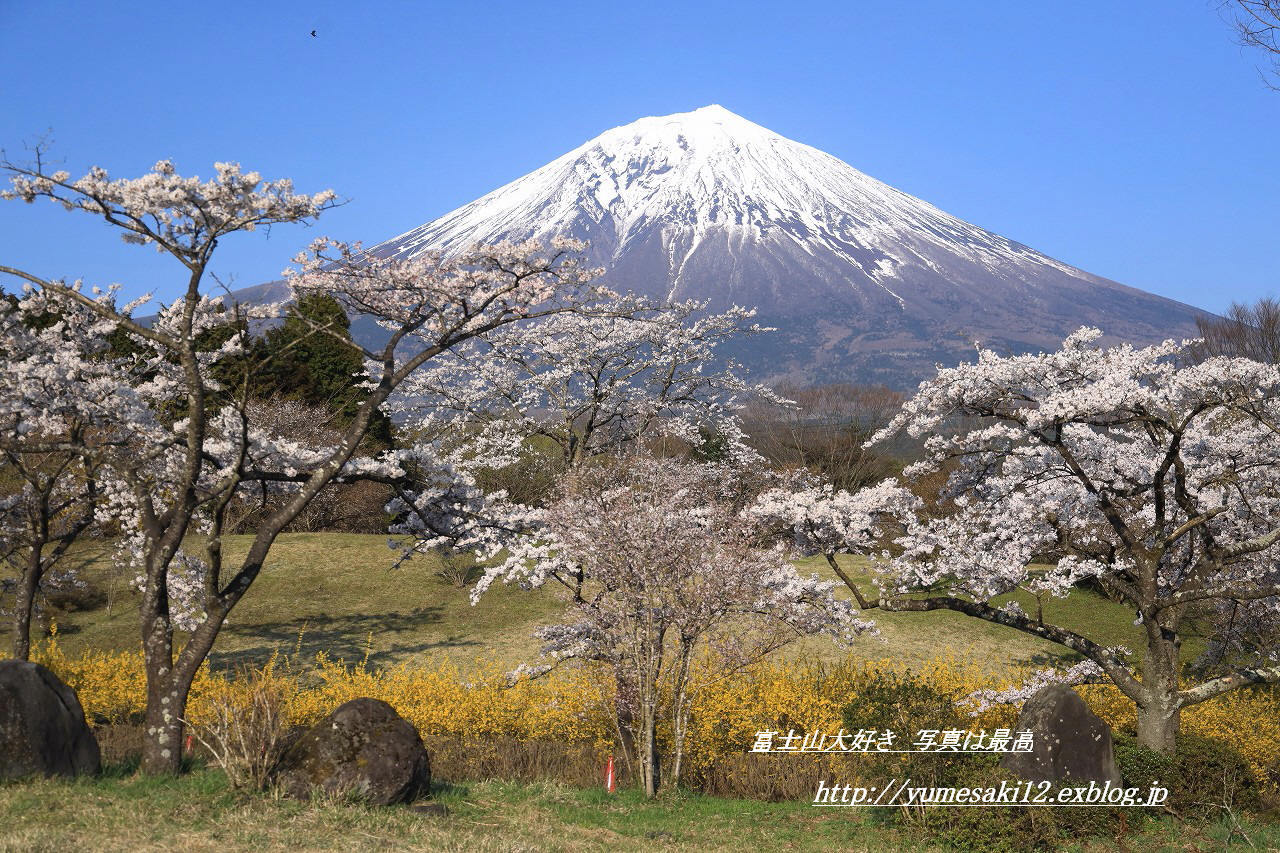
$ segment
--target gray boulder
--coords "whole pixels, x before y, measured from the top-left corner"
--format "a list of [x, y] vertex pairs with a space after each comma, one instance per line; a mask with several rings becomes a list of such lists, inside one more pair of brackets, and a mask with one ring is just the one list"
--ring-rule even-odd
[[1019, 731], [1032, 731], [1033, 748], [1030, 752], [1004, 753], [1000, 766], [1026, 779], [1037, 782], [1092, 781], [1101, 784], [1109, 781], [1117, 787], [1123, 783], [1114, 755], [1111, 729], [1103, 720], [1093, 713], [1075, 691], [1064, 685], [1050, 685], [1038, 691], [1026, 701], [1019, 715], [1016, 726]]
[[386, 805], [411, 801], [429, 790], [430, 772], [428, 756], [417, 730], [386, 702], [369, 698], [361, 698], [345, 703], [302, 735], [284, 754], [279, 765], [278, 779], [289, 796], [307, 799], [315, 790], [337, 795], [355, 794], [371, 804]]
[[46, 668], [36, 663], [14, 660], [0, 660], [0, 779], [22, 778], [36, 775], [69, 777], [81, 774], [96, 774], [100, 768], [100, 750], [96, 738], [86, 722], [82, 708], [74, 691]]

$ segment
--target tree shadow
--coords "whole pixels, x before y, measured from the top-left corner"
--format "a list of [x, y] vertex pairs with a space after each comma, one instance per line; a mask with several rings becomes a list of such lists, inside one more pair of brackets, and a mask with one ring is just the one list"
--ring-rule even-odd
[[1084, 656], [1076, 652], [1064, 648], [1061, 652], [1052, 652], [1038, 651], [1017, 659], [1016, 663], [1023, 665], [1043, 668], [1054, 667], [1059, 668], [1068, 667], [1085, 660]]
[[464, 797], [470, 795], [470, 787], [467, 785], [435, 779], [433, 778], [430, 785], [429, 796], [434, 797], [438, 797], [441, 795], [455, 795], [460, 797]]
[[[375, 668], [387, 668], [407, 656], [447, 648], [479, 647], [482, 643], [459, 635], [428, 639], [412, 636], [427, 626], [442, 622], [443, 605], [432, 605], [404, 613], [351, 614], [327, 619], [298, 618], [282, 622], [228, 624], [222, 631], [224, 635], [250, 643], [233, 649], [215, 650], [210, 656], [211, 666], [217, 669], [232, 669], [245, 665], [261, 665], [274, 653], [288, 654], [299, 660], [310, 661], [321, 651], [333, 661], [343, 660], [350, 665], [365, 660]], [[397, 637], [408, 634], [402, 641]]]
[[118, 760], [102, 762], [98, 778], [117, 780], [126, 779], [135, 775], [141, 766], [141, 751], [136, 751], [128, 754]]

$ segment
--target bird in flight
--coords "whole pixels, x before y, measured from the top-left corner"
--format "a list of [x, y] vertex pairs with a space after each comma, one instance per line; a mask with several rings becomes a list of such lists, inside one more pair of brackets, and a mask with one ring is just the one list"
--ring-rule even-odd
[[317, 31], [313, 29], [310, 33], [311, 38], [312, 37], [317, 37]]

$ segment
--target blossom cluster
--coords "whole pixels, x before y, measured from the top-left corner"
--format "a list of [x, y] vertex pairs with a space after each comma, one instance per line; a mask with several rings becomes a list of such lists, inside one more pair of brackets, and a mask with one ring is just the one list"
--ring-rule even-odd
[[390, 407], [419, 435], [454, 435], [454, 455], [461, 464], [498, 468], [517, 462], [527, 440], [537, 436], [554, 442], [568, 468], [591, 456], [621, 450], [645, 435], [674, 437], [697, 447], [707, 429], [723, 440], [731, 458], [754, 458], [744, 439], [737, 415], [748, 399], [783, 402], [764, 386], [748, 382], [732, 361], [717, 369], [718, 347], [728, 339], [764, 331], [750, 320], [754, 312], [739, 308], [716, 314], [704, 314], [705, 304], [695, 302], [662, 305], [631, 296], [604, 301], [585, 311], [551, 316], [536, 324], [510, 325], [454, 348], [405, 381]]
[[[976, 716], [998, 705], [1019, 705], [1048, 685], [1056, 684], [1073, 685], [1098, 682], [1105, 677], [1104, 671], [1092, 660], [1083, 660], [1063, 670], [1048, 668], [1037, 670], [1021, 685], [1001, 690], [985, 688], [969, 695], [966, 699], [972, 706], [971, 715]], [[1125, 654], [1129, 650], [1116, 650]]]
[[[620, 646], [633, 641], [624, 634], [634, 627], [635, 613], [644, 612], [658, 627], [684, 637], [699, 637], [733, 619], [748, 618], [803, 634], [827, 633], [844, 642], [874, 628], [845, 600], [834, 596], [835, 583], [797, 572], [785, 547], [765, 543], [756, 517], [725, 499], [738, 472], [732, 464], [697, 464], [639, 457], [570, 474], [553, 503], [543, 510], [526, 510], [525, 528], [505, 541], [506, 558], [491, 565], [471, 593], [475, 601], [497, 580], [532, 588], [554, 581], [574, 590], [589, 582], [592, 598], [576, 610], [577, 620], [544, 633], [545, 653], [554, 659], [578, 657], [610, 659]], [[725, 632], [714, 640], [722, 656], [751, 658], [762, 644], [777, 641], [772, 635], [742, 630]]]
[[214, 163], [216, 177], [206, 180], [178, 175], [171, 160], [158, 161], [149, 174], [135, 179], [111, 179], [106, 169], [95, 167], [74, 182], [66, 170], [44, 175], [41, 170], [9, 166], [12, 189], [0, 191], [0, 198], [30, 202], [45, 197], [69, 210], [78, 210], [103, 217], [122, 230], [123, 240], [193, 257], [200, 255], [219, 236], [239, 230], [252, 231], [265, 224], [310, 219], [334, 203], [337, 195], [329, 189], [312, 195], [294, 193], [291, 180], [263, 181], [258, 172], [244, 172], [238, 163]]

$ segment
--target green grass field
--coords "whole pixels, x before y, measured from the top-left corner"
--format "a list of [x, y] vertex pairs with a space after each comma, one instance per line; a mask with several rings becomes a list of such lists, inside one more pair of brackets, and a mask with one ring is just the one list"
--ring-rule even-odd
[[[446, 659], [462, 666], [481, 659], [513, 665], [537, 655], [537, 642], [530, 637], [533, 627], [556, 619], [566, 605], [562, 589], [552, 585], [532, 592], [497, 584], [473, 607], [467, 591], [437, 576], [433, 558], [421, 557], [392, 570], [393, 555], [385, 536], [334, 533], [282, 534], [259, 578], [232, 614], [218, 641], [212, 661], [217, 668], [265, 660], [274, 650], [309, 658], [320, 650], [353, 663], [368, 654], [370, 665], [384, 667], [400, 663], [431, 665]], [[870, 612], [881, 628], [882, 638], [865, 638], [848, 651], [823, 638], [807, 638], [778, 653], [790, 658], [825, 661], [854, 657], [868, 659], [894, 658], [912, 664], [949, 654], [996, 671], [1026, 664], [1047, 665], [1067, 654], [1063, 648], [1016, 631], [952, 612], [896, 613]], [[112, 566], [108, 546], [83, 548], [76, 556], [89, 578], [106, 593], [107, 605], [57, 616], [61, 645], [70, 654], [86, 648], [129, 649], [138, 647], [137, 593], [129, 589], [126, 574]], [[1104, 644], [1126, 644], [1140, 655], [1143, 641], [1127, 608], [1087, 591], [1077, 591], [1067, 598], [1044, 601], [1045, 620], [1076, 630]], [[835, 579], [821, 557], [802, 560], [801, 569]], [[247, 547], [248, 537], [229, 537], [225, 550], [232, 559]], [[848, 570], [865, 582], [865, 565], [858, 559], [846, 558]], [[1193, 636], [1184, 644], [1184, 655], [1194, 656], [1202, 646]], [[1015, 595], [1028, 613], [1037, 612], [1033, 596]]]
[[[635, 790], [609, 795], [600, 789], [583, 790], [552, 783], [516, 784], [493, 781], [437, 786], [432, 800], [448, 810], [444, 816], [404, 807], [375, 808], [335, 801], [306, 803], [230, 790], [220, 772], [200, 768], [177, 779], [137, 777], [117, 767], [101, 779], [0, 784], [0, 850], [9, 851], [230, 851], [338, 850], [521, 851], [921, 851], [949, 849], [930, 842], [923, 833], [886, 824], [883, 814], [851, 809], [816, 809], [806, 803], [770, 803], [724, 799], [681, 793], [645, 802]], [[1135, 815], [1123, 840], [1107, 837], [1078, 838], [1063, 851], [1215, 851], [1229, 849], [1278, 849], [1280, 826], [1242, 819], [1243, 838], [1227, 821], [1190, 825], [1167, 817], [1147, 818]], [[1005, 850], [1019, 847], [1014, 838]]]

